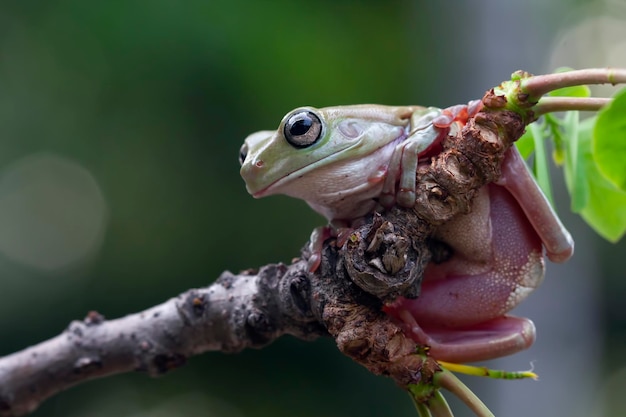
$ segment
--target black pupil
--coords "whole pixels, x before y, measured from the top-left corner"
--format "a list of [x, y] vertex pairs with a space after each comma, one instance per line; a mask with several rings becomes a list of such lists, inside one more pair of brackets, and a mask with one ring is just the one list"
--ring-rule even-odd
[[294, 122], [292, 126], [290, 127], [289, 132], [294, 136], [298, 136], [306, 134], [309, 130], [312, 125], [312, 121], [310, 117], [303, 115], [303, 118]]

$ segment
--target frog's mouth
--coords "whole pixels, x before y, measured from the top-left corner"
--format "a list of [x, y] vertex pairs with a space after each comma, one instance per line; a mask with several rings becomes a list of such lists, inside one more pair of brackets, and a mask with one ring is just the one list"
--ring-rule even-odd
[[421, 294], [416, 300], [400, 299], [384, 308], [390, 315], [398, 319], [405, 331], [419, 344], [429, 346], [432, 358], [453, 362], [467, 362], [491, 359], [512, 354], [531, 346], [535, 338], [535, 327], [530, 319], [505, 315], [541, 283], [544, 273], [542, 241], [518, 203], [508, 190], [501, 186], [490, 184], [482, 189], [476, 198], [471, 213], [459, 216], [438, 230], [435, 237], [449, 249], [451, 255], [430, 264], [425, 271]]
[[[397, 134], [389, 136], [386, 141], [378, 141], [376, 146], [371, 146], [371, 142], [362, 136], [352, 142], [348, 142], [344, 148], [337, 150], [331, 154], [311, 161], [294, 170], [286, 172], [260, 190], [252, 190], [252, 197], [259, 198], [276, 194], [284, 194], [316, 204], [334, 205], [329, 202], [335, 199], [345, 200], [347, 195], [354, 194], [370, 188], [371, 166], [380, 167], [380, 160], [389, 160], [396, 145], [406, 139], [408, 132], [409, 126], [397, 128]], [[277, 164], [263, 168], [269, 171], [281, 172], [285, 170]], [[351, 158], [355, 153], [359, 153], [359, 158]], [[337, 177], [343, 177], [343, 181], [337, 181]]]

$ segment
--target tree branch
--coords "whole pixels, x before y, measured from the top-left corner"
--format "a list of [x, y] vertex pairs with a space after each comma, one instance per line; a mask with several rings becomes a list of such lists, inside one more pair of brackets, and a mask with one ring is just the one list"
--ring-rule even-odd
[[31, 412], [45, 399], [76, 384], [92, 379], [129, 371], [143, 371], [155, 377], [184, 364], [189, 356], [209, 351], [237, 352], [247, 348], [260, 348], [284, 334], [291, 334], [302, 339], [310, 340], [327, 333], [303, 306], [301, 298], [307, 298], [308, 281], [303, 277], [305, 268], [300, 263], [288, 268], [281, 264], [266, 266], [257, 273], [245, 272], [236, 276], [226, 271], [210, 287], [189, 290], [159, 305], [139, 313], [106, 322], [103, 316], [95, 312], [90, 312], [84, 320], [72, 322], [62, 334], [25, 350], [0, 358], [0, 416], [19, 416]]
[[414, 383], [429, 383], [441, 369], [435, 360], [416, 353], [415, 343], [381, 309], [384, 301], [392, 300], [400, 295], [411, 298], [418, 297], [424, 267], [436, 253], [429, 239], [434, 229], [457, 214], [470, 212], [472, 200], [478, 189], [500, 177], [500, 165], [506, 151], [523, 133], [525, 117], [505, 109], [506, 99], [490, 90], [483, 99], [485, 108], [470, 120], [460, 132], [444, 140], [442, 152], [428, 165], [419, 167], [417, 174], [416, 204], [413, 210], [394, 208], [381, 217], [377, 213], [350, 235], [341, 249], [335, 240], [326, 242], [320, 267], [315, 274], [309, 274], [306, 261], [308, 253], [291, 265], [269, 265], [257, 271], [245, 271], [237, 275], [226, 272], [210, 287], [191, 290], [143, 312], [109, 321], [93, 311], [82, 321], [74, 321], [60, 336], [0, 359], [0, 417], [24, 415], [32, 411], [45, 399], [71, 386], [91, 379], [134, 370], [160, 375], [183, 364], [189, 356], [208, 351], [237, 352], [245, 348], [261, 348], [285, 333], [308, 340], [325, 335], [333, 337], [341, 351], [374, 373], [387, 375], [403, 386]]

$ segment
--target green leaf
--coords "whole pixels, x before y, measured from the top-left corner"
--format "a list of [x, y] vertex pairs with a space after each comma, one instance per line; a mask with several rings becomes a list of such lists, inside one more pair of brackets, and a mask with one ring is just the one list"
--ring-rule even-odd
[[551, 91], [548, 95], [552, 96], [573, 97], [590, 97], [591, 93], [589, 87], [585, 85], [580, 85], [578, 86], [566, 87], [559, 89]]
[[592, 147], [594, 159], [601, 173], [612, 183], [622, 191], [626, 191], [626, 89], [620, 90], [611, 103], [599, 112], [598, 119], [594, 131]]
[[533, 123], [528, 126], [534, 141], [535, 153], [533, 167], [533, 172], [540, 187], [546, 196], [553, 208], [554, 206], [554, 201], [552, 195], [550, 180], [548, 160], [546, 154], [545, 147], [548, 140], [546, 136], [545, 131], [542, 127], [536, 123]]
[[[571, 197], [571, 210], [578, 214], [587, 204], [589, 196], [589, 189], [587, 181], [585, 179], [585, 171], [580, 168], [584, 163], [583, 156], [579, 150], [579, 112], [567, 112], [562, 122], [563, 136], [567, 138], [566, 145], [563, 149], [565, 182]], [[586, 123], [593, 124], [593, 120]]]
[[587, 119], [579, 124], [578, 138], [579, 170], [585, 174], [579, 176], [580, 181], [584, 181], [588, 192], [588, 199], [584, 208], [580, 211], [581, 215], [592, 228], [603, 237], [612, 242], [616, 242], [626, 233], [626, 193], [616, 187], [599, 171], [592, 153], [592, 132], [595, 119]]
[[521, 137], [515, 143], [515, 145], [518, 149], [522, 157], [525, 159], [529, 158], [534, 151], [535, 147], [534, 146], [534, 140], [530, 129], [527, 129]]
[[549, 135], [547, 138], [551, 139], [554, 144], [553, 159], [556, 165], [559, 166], [563, 164], [565, 158], [564, 154], [565, 152], [563, 148], [565, 142], [563, 138], [563, 122], [553, 114], [546, 114], [544, 117], [547, 130], [549, 131]]

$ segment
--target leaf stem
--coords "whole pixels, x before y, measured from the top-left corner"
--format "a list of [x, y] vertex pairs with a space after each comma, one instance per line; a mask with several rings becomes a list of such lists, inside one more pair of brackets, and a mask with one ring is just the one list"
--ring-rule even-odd
[[428, 406], [433, 417], [454, 417], [453, 413], [443, 395], [439, 390], [434, 392], [433, 398], [428, 402]]
[[530, 96], [539, 98], [549, 92], [560, 88], [590, 84], [614, 84], [626, 83], [626, 69], [616, 68], [592, 68], [535, 76], [521, 79], [521, 91], [530, 95]]
[[480, 366], [475, 366], [463, 364], [459, 364], [441, 361], [437, 361], [440, 366], [450, 371], [461, 373], [468, 375], [498, 379], [524, 379], [529, 378], [537, 380], [538, 376], [532, 370], [526, 371], [520, 371], [514, 372], [499, 370], [495, 370]]
[[449, 391], [458, 397], [462, 401], [475, 413], [477, 417], [495, 417], [494, 415], [480, 399], [461, 381], [451, 372], [443, 368], [442, 371], [437, 373], [434, 380], [435, 384]]
[[611, 98], [579, 97], [542, 97], [533, 109], [536, 117], [549, 113], [561, 111], [570, 111], [574, 110], [581, 111], [597, 111], [611, 102]]
[[417, 411], [419, 417], [432, 417], [429, 407], [425, 404], [419, 401], [412, 395], [411, 394], [411, 398], [414, 404]]

